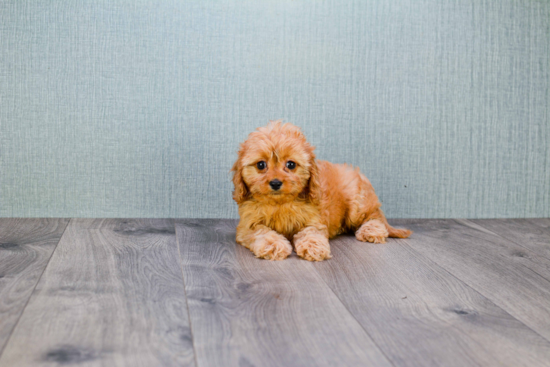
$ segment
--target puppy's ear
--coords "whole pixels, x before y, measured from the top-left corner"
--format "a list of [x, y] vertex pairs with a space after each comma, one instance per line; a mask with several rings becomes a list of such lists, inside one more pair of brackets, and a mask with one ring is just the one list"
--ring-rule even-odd
[[242, 167], [240, 163], [242, 154], [242, 148], [239, 152], [239, 156], [237, 160], [234, 164], [231, 170], [233, 173], [233, 180], [234, 186], [233, 197], [234, 201], [238, 204], [242, 203], [246, 198], [248, 194], [248, 189], [246, 185], [243, 180], [241, 172], [242, 171]]
[[308, 197], [311, 202], [316, 205], [319, 205], [321, 197], [321, 188], [319, 178], [319, 170], [316, 162], [315, 155], [312, 155], [309, 171], [310, 173], [308, 192]]

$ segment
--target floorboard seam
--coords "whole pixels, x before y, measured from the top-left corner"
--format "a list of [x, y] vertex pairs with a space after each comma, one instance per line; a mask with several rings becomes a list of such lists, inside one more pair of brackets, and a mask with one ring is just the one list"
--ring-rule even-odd
[[17, 320], [12, 329], [9, 336], [4, 345], [0, 351], [0, 361], [4, 351], [8, 345], [14, 332], [17, 327], [22, 316], [34, 292], [49, 264], [59, 244], [71, 222], [73, 218], [70, 218], [65, 227], [62, 234], [56, 244], [42, 272], [36, 282], [34, 286], [30, 295], [26, 301]]
[[513, 315], [496, 303], [493, 299], [486, 295], [480, 290], [474, 287], [474, 285], [470, 284], [456, 275], [450, 272], [447, 268], [414, 249], [406, 239], [401, 239], [412, 251], [426, 260], [434, 264], [440, 268], [440, 269], [456, 279], [474, 292], [480, 295], [492, 303], [493, 305], [501, 310], [512, 318], [516, 320], [521, 324], [538, 335], [546, 341], [550, 342], [550, 339], [549, 339], [542, 335], [519, 319]]
[[178, 228], [176, 224], [176, 220], [174, 220], [174, 226], [176, 238], [176, 244], [177, 244], [180, 268], [182, 275], [183, 287], [188, 316], [190, 333], [193, 347], [193, 351], [195, 363], [195, 367], [199, 367], [196, 350], [195, 345], [195, 341], [193, 331], [189, 305], [188, 300], [186, 286], [185, 277], [183, 269], [183, 262], [181, 254], [179, 238], [178, 233]]
[[529, 271], [535, 274], [541, 278], [545, 280], [545, 281], [550, 283], [550, 280], [536, 271], [522, 264], [523, 267]]
[[529, 248], [528, 248], [517, 242], [508, 238], [502, 236], [489, 229], [481, 224], [474, 222], [470, 220], [466, 219], [465, 221], [479, 226], [497, 237], [516, 245], [519, 246], [528, 251], [532, 254], [536, 256], [541, 257], [547, 260], [548, 261], [550, 261], [550, 258], [549, 258], [545, 256], [534, 252]]
[[[311, 264], [315, 271], [318, 276], [321, 280], [328, 288], [331, 292], [346, 310], [350, 316], [354, 319], [361, 328], [363, 330], [386, 359], [392, 366], [397, 367], [381, 347], [377, 344], [375, 340], [348, 308], [342, 300], [334, 291], [319, 272], [313, 264]], [[324, 261], [330, 261], [329, 259]]]

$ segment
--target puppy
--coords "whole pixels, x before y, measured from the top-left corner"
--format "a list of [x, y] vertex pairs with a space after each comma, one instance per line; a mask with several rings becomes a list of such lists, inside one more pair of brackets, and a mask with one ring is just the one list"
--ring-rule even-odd
[[292, 253], [293, 245], [298, 256], [310, 261], [321, 261], [331, 257], [329, 238], [353, 230], [357, 239], [364, 242], [383, 243], [387, 237], [407, 238], [412, 232], [408, 230], [394, 228], [389, 225], [381, 209], [381, 205], [369, 180], [355, 168], [346, 164], [335, 164], [315, 159], [314, 150], [298, 127], [278, 120], [258, 129], [250, 134], [245, 142], [241, 144], [237, 159], [232, 168], [234, 188], [233, 197], [239, 207], [240, 222], [237, 227], [236, 238], [237, 242], [249, 249], [259, 258], [274, 260], [283, 260]]

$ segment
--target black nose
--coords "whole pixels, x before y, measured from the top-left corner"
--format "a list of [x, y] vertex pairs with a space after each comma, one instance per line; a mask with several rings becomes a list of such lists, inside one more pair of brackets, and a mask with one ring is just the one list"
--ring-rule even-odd
[[283, 183], [277, 179], [275, 179], [271, 181], [270, 180], [269, 184], [273, 190], [279, 190]]

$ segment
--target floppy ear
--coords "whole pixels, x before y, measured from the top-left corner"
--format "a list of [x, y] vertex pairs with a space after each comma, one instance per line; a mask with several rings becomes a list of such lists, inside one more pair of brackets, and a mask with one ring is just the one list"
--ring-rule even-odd
[[314, 204], [319, 205], [321, 197], [321, 188], [319, 178], [319, 172], [317, 164], [314, 155], [312, 155], [309, 172], [310, 172], [309, 184], [308, 191], [308, 197], [310, 201]]
[[242, 168], [240, 163], [241, 157], [241, 152], [239, 152], [239, 156], [237, 160], [234, 164], [231, 170], [233, 173], [233, 182], [234, 184], [233, 199], [239, 204], [243, 202], [248, 194], [248, 189], [245, 184], [243, 180], [241, 172]]

